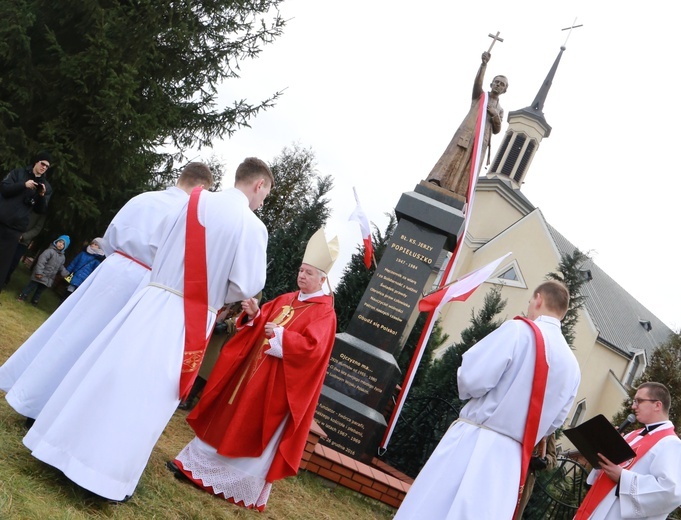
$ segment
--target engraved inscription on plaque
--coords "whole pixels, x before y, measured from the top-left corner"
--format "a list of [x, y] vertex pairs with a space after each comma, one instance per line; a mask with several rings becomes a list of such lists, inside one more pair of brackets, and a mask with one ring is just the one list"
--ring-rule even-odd
[[397, 347], [400, 340], [421, 295], [444, 241], [442, 236], [430, 230], [406, 220], [401, 220], [365, 293], [348, 327], [347, 332], [389, 352], [393, 352]]

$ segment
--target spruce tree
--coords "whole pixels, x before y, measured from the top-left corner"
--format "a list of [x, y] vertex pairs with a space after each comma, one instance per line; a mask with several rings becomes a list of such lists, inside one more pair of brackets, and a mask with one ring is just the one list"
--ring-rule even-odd
[[585, 306], [585, 297], [581, 294], [580, 290], [583, 284], [588, 281], [584, 271], [581, 270], [581, 266], [590, 258], [575, 248], [572, 254], [562, 254], [558, 267], [558, 272], [551, 272], [547, 275], [546, 279], [561, 281], [567, 286], [570, 296], [570, 303], [566, 314], [561, 323], [562, 332], [568, 344], [574, 348], [575, 332], [574, 330], [578, 320], [579, 315], [578, 311]]
[[320, 175], [317, 171], [314, 152], [295, 146], [283, 150], [270, 165], [275, 177], [275, 186], [260, 211], [260, 215], [270, 234], [268, 243], [267, 254], [269, 261], [266, 284], [263, 290], [263, 301], [267, 301], [283, 293], [297, 289], [297, 275], [308, 240], [321, 227], [325, 224], [330, 214], [328, 193], [333, 188], [332, 177]]
[[130, 198], [141, 191], [162, 187], [172, 182], [176, 163], [184, 163], [183, 151], [208, 145], [215, 139], [229, 136], [262, 110], [272, 105], [278, 94], [253, 102], [240, 99], [224, 102], [218, 100], [217, 89], [225, 80], [237, 78], [242, 61], [256, 57], [262, 48], [281, 34], [284, 23], [276, 11], [281, 0], [206, 1], [202, 0], [146, 0], [111, 2], [100, 0], [59, 1], [19, 0], [0, 4], [0, 167], [5, 171], [28, 164], [34, 152], [45, 148], [53, 153], [53, 168], [46, 174], [54, 189], [47, 226], [68, 233], [75, 242], [101, 234], [117, 210]]

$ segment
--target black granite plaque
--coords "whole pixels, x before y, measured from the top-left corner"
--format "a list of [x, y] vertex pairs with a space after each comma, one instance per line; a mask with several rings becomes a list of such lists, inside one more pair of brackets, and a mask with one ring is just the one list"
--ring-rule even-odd
[[374, 410], [328, 387], [323, 387], [315, 414], [315, 420], [329, 437], [320, 439], [320, 443], [330, 447], [355, 459], [370, 462], [375, 455], [383, 432], [386, 426], [386, 422], [383, 416]]
[[324, 384], [376, 410], [384, 410], [387, 404], [400, 373], [398, 366], [393, 356], [369, 344], [346, 333], [337, 335]]
[[445, 241], [445, 237], [431, 229], [404, 219], [399, 223], [375, 273], [347, 329], [348, 333], [392, 354], [398, 349], [400, 341], [420, 298], [435, 263]]

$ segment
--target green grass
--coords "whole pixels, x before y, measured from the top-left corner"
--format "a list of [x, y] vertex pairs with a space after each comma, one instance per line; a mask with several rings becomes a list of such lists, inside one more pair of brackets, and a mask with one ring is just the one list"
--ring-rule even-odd
[[[125, 504], [113, 504], [88, 492], [74, 484], [53, 468], [33, 458], [21, 442], [26, 430], [23, 425], [24, 418], [12, 410], [3, 398], [0, 402], [0, 520], [73, 520], [97, 518], [124, 519], [203, 520], [207, 519], [328, 520], [373, 520], [390, 519], [395, 514], [393, 508], [344, 488], [330, 486], [316, 476], [305, 472], [275, 483], [266, 510], [262, 513], [242, 509], [175, 479], [165, 467], [165, 461], [172, 459], [194, 435], [185, 420], [186, 412], [177, 411], [155, 447], [133, 498]], [[0, 363], [4, 362], [58, 305], [59, 299], [52, 290], [45, 291], [37, 307], [16, 301], [17, 294], [28, 281], [28, 270], [20, 265], [9, 285], [0, 295]]]

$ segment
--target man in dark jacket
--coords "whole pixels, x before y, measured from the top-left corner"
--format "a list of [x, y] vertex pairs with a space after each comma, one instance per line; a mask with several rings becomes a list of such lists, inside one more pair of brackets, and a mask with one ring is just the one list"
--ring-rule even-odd
[[22, 233], [29, 228], [29, 214], [32, 210], [40, 215], [46, 213], [49, 200], [53, 190], [45, 177], [46, 172], [50, 168], [52, 160], [51, 155], [47, 152], [40, 152], [35, 158], [32, 165], [12, 170], [0, 183], [0, 280], [4, 281], [7, 276], [15, 251]]

